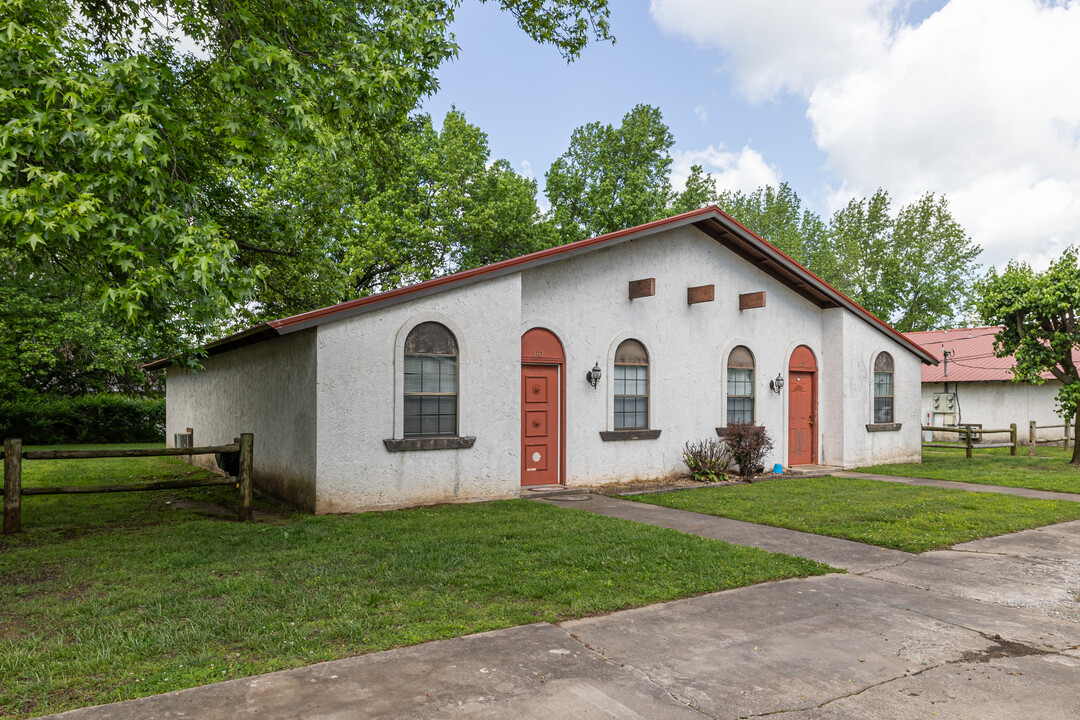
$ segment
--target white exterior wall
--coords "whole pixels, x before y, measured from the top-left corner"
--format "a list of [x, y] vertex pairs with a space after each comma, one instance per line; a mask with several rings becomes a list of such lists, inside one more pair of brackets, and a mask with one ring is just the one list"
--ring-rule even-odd
[[[457, 288], [318, 327], [318, 485], [317, 514], [463, 500], [482, 500], [517, 496], [520, 485], [519, 457], [520, 421], [520, 278], [512, 275]], [[409, 330], [424, 321], [440, 322], [454, 332], [459, 345], [459, 435], [477, 437], [472, 448], [389, 452], [382, 440], [403, 437], [403, 346]]]
[[[196, 446], [229, 444], [244, 431], [254, 434], [254, 481], [256, 487], [304, 509], [315, 509], [315, 416], [315, 330], [309, 330], [243, 347], [204, 359], [204, 370], [195, 373], [175, 368], [167, 370], [166, 439], [171, 447], [174, 435], [192, 427]], [[213, 463], [213, 457], [206, 457], [200, 464]]]
[[[823, 373], [822, 394], [829, 397], [829, 414], [823, 413], [822, 433], [825, 450], [824, 463], [852, 467], [888, 463], [921, 462], [919, 385], [921, 380], [921, 361], [915, 355], [866, 321], [850, 312], [838, 308], [825, 310], [826, 369]], [[874, 362], [880, 352], [888, 352], [894, 360], [894, 422], [902, 426], [897, 430], [872, 431], [866, 426], [873, 423], [873, 372]]]
[[[820, 372], [827, 368], [822, 359], [822, 311], [786, 286], [762, 272], [694, 228], [682, 228], [522, 272], [522, 332], [533, 327], [547, 327], [564, 343], [567, 373], [567, 481], [572, 484], [590, 484], [639, 478], [654, 478], [686, 473], [682, 457], [685, 442], [716, 437], [716, 428], [726, 423], [726, 368], [728, 353], [739, 344], [748, 347], [755, 357], [755, 420], [766, 427], [776, 446], [766, 459], [767, 468], [778, 462], [787, 465], [787, 393], [778, 396], [769, 390], [769, 381], [779, 373], [786, 377], [791, 352], [804, 343], [816, 354]], [[631, 337], [645, 345], [650, 357], [650, 428], [662, 430], [659, 439], [603, 441], [599, 431], [614, 429], [614, 353], [620, 342]], [[629, 301], [628, 281], [652, 277], [656, 279], [656, 295]], [[687, 305], [687, 287], [715, 284], [715, 301]], [[766, 308], [739, 311], [739, 294], [766, 291]], [[836, 414], [836, 395], [819, 389], [819, 412]], [[598, 359], [604, 374], [595, 391], [583, 377]], [[863, 396], [870, 390], [866, 380]]]
[[[954, 392], [957, 386], [961, 413], [960, 422], [981, 424], [984, 428], [1007, 429], [1011, 423], [1016, 423], [1019, 442], [1026, 445], [1029, 439], [1029, 422], [1033, 420], [1040, 426], [1065, 424], [1056, 413], [1056, 396], [1061, 386], [1060, 381], [1050, 380], [1041, 385], [1003, 381], [949, 383], [949, 390]], [[921, 396], [921, 421], [925, 424], [932, 411], [932, 394], [944, 392], [944, 384], [940, 382], [922, 384]], [[1063, 439], [1064, 428], [1038, 430], [1038, 440]], [[994, 435], [984, 436], [984, 442], [1008, 442], [1007, 435]], [[937, 439], [949, 442], [957, 441], [958, 435], [939, 432]]]

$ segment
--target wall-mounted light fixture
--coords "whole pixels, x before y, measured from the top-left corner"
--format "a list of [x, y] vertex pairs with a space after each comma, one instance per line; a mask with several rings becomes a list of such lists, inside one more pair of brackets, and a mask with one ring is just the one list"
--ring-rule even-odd
[[587, 372], [586, 377], [587, 380], [595, 390], [601, 377], [601, 370], [597, 360], [597, 362], [591, 370]]
[[777, 377], [770, 381], [769, 387], [774, 393], [779, 394], [782, 392], [784, 385], [784, 380], [780, 373], [778, 373]]

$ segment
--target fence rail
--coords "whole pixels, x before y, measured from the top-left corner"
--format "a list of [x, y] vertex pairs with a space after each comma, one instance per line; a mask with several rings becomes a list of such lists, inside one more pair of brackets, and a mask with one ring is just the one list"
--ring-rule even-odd
[[[3, 534], [21, 532], [21, 500], [23, 496], [159, 490], [236, 484], [240, 495], [239, 521], [252, 520], [252, 491], [253, 437], [252, 433], [243, 433], [236, 443], [223, 445], [189, 448], [22, 451], [22, 439], [5, 439], [2, 454], [4, 471], [3, 482]], [[214, 454], [219, 453], [239, 453], [239, 470], [237, 476], [232, 477], [192, 480], [173, 480], [125, 484], [86, 486], [22, 487], [22, 460], [60, 460], [106, 458], [182, 456]]]
[[[1009, 428], [1003, 429], [985, 428], [966, 425], [947, 427], [923, 425], [922, 431], [956, 433], [964, 438], [963, 442], [950, 443], [946, 442], [923, 442], [923, 447], [965, 449], [967, 458], [972, 458], [974, 448], [975, 449], [1010, 448], [1010, 455], [1017, 456], [1017, 425], [1013, 422]], [[973, 435], [1000, 434], [1008, 433], [1010, 437], [1009, 442], [989, 443], [973, 443]]]
[[[1029, 421], [1029, 455], [1034, 457], [1037, 443], [1041, 443], [1045, 444], [1050, 443], [1063, 442], [1064, 448], [1067, 452], [1070, 446], [1070, 429], [1073, 427], [1067, 423], [1052, 425], [1037, 425], [1035, 421]], [[1063, 429], [1063, 437], [1039, 440], [1037, 437], [1037, 431], [1044, 429], [1059, 429]]]

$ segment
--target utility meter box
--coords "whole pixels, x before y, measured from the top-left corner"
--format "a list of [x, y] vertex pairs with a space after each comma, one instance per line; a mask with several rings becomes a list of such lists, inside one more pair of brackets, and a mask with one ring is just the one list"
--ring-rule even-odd
[[934, 393], [932, 396], [932, 409], [936, 412], [954, 412], [956, 405], [956, 398], [955, 393]]

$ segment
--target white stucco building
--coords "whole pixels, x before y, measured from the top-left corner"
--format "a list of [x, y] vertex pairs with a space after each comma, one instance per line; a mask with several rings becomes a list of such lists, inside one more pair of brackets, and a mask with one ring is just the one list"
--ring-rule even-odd
[[[1004, 429], [1012, 423], [1017, 423], [1019, 443], [1029, 443], [1029, 423], [1034, 420], [1039, 427], [1065, 424], [1057, 413], [1056, 398], [1062, 384], [1049, 373], [1043, 374], [1043, 385], [1015, 381], [1012, 372], [1015, 362], [1013, 356], [997, 357], [994, 351], [994, 336], [1004, 328], [998, 326], [907, 333], [907, 337], [935, 356], [940, 364], [923, 366], [921, 404], [923, 410], [922, 423], [937, 427], [971, 423], [985, 428]], [[1038, 430], [1037, 440], [1050, 441], [1063, 438], [1064, 428]], [[935, 440], [957, 441], [956, 434], [936, 433]], [[988, 442], [1005, 442], [1007, 436], [995, 435], [984, 438]], [[1074, 361], [1080, 363], [1080, 353], [1076, 353]]]
[[255, 433], [256, 487], [318, 514], [439, 502], [514, 497], [525, 486], [543, 484], [583, 485], [681, 474], [684, 443], [720, 434], [728, 422], [744, 419], [764, 426], [776, 443], [767, 463], [844, 465], [920, 461], [920, 369], [934, 357], [713, 207], [265, 324], [209, 345], [204, 371], [193, 373], [169, 367], [167, 378], [167, 438], [193, 427], [197, 445], [230, 441], [241, 432]]

